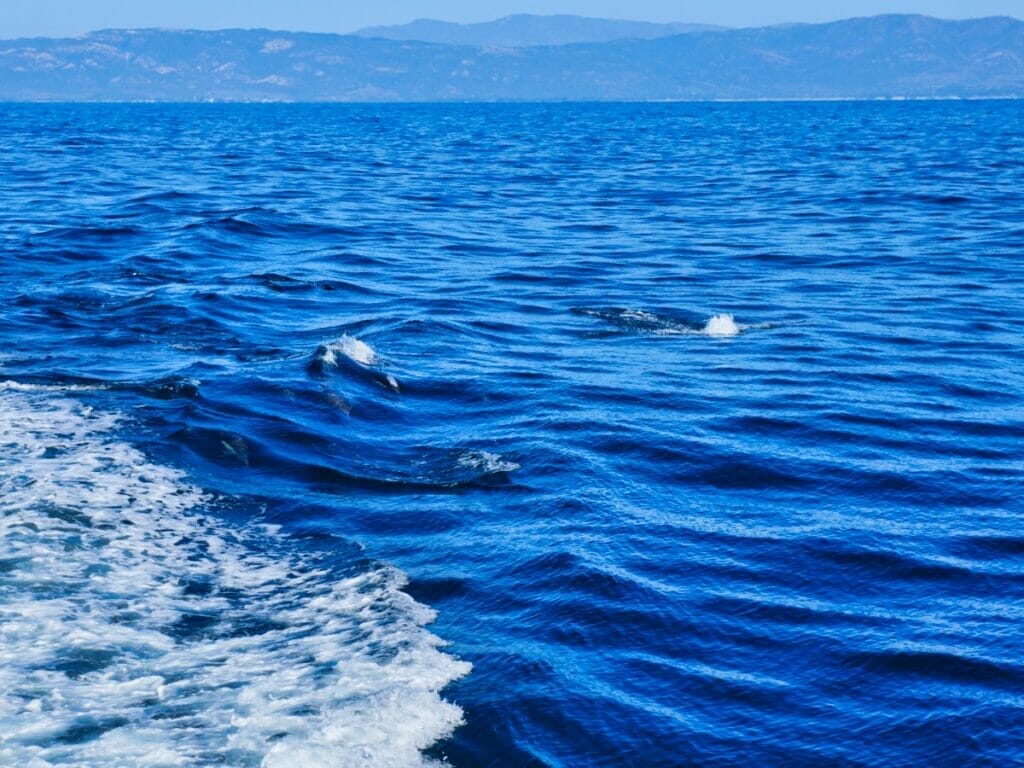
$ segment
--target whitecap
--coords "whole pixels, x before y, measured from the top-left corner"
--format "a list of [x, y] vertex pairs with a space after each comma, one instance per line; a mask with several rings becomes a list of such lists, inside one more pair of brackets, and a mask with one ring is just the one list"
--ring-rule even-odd
[[324, 366], [338, 367], [344, 358], [369, 371], [372, 381], [388, 391], [396, 394], [401, 392], [401, 386], [397, 378], [392, 374], [381, 370], [381, 358], [369, 344], [361, 340], [346, 334], [336, 342], [319, 346], [315, 360], [319, 363], [319, 371]]
[[729, 337], [738, 335], [740, 332], [740, 328], [736, 323], [733, 315], [729, 314], [720, 314], [709, 318], [703, 330], [706, 335], [717, 337]]
[[212, 499], [190, 484], [180, 471], [151, 462], [138, 449], [112, 436], [118, 419], [49, 391], [0, 384], [0, 711], [0, 764], [15, 766], [154, 766], [261, 765], [270, 768], [297, 766], [422, 766], [422, 751], [453, 732], [463, 718], [460, 710], [439, 695], [445, 685], [468, 672], [470, 666], [441, 651], [442, 642], [424, 628], [434, 614], [403, 592], [404, 575], [382, 565], [343, 575], [266, 526], [232, 527], [211, 513]]
[[325, 364], [334, 366], [338, 365], [340, 355], [364, 366], [373, 366], [378, 364], [378, 357], [374, 349], [366, 342], [346, 334], [341, 339], [334, 343], [326, 345], [322, 348], [321, 359]]

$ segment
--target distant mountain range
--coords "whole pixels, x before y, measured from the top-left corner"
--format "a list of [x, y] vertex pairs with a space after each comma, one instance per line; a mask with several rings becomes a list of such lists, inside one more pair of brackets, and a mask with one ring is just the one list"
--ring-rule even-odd
[[482, 47], [521, 47], [563, 45], [575, 43], [589, 43], [628, 39], [653, 39], [691, 32], [719, 30], [724, 28], [707, 25], [676, 23], [663, 24], [647, 22], [614, 20], [565, 15], [543, 16], [519, 14], [484, 23], [460, 24], [430, 19], [421, 19], [405, 25], [372, 27], [353, 33], [359, 36], [405, 41], [417, 41], [451, 45]]
[[[654, 37], [654, 26], [567, 17], [516, 17], [491, 24], [444, 27], [445, 33], [477, 42], [459, 44], [384, 38], [380, 30], [366, 30], [355, 36], [258, 30], [184, 31], [162, 30], [107, 30], [72, 39], [25, 39], [0, 42], [0, 100], [190, 101], [221, 100], [323, 101], [646, 100], [884, 98], [917, 97], [1024, 97], [1024, 22], [1006, 17], [948, 22], [922, 16], [890, 15], [811, 25], [789, 25], [748, 29], [700, 30]], [[597, 42], [563, 42], [585, 34], [617, 36]], [[511, 45], [510, 40], [534, 42], [541, 39], [564, 41], [556, 45]], [[392, 35], [416, 35], [424, 27], [413, 24]]]

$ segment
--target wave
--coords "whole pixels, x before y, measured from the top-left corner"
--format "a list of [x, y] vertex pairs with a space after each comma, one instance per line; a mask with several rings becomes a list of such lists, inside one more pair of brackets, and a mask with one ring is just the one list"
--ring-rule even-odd
[[374, 382], [395, 393], [400, 392], [400, 385], [396, 377], [389, 373], [379, 370], [381, 360], [376, 351], [366, 342], [346, 334], [334, 343], [321, 345], [315, 354], [313, 366], [316, 371], [321, 372], [328, 367], [338, 368], [345, 361], [356, 364], [359, 368], [369, 370]]
[[628, 332], [658, 335], [675, 335], [696, 334], [720, 338], [735, 336], [748, 329], [762, 326], [739, 325], [732, 314], [725, 313], [714, 315], [705, 319], [683, 319], [656, 314], [645, 310], [625, 308], [597, 309], [578, 308], [571, 309], [576, 314], [598, 318]]
[[426, 764], [422, 751], [453, 732], [463, 719], [460, 708], [441, 699], [440, 691], [470, 667], [440, 650], [443, 643], [424, 628], [434, 614], [403, 592], [404, 575], [386, 566], [352, 563], [343, 571], [269, 528], [231, 526], [211, 513], [217, 501], [188, 483], [182, 472], [150, 461], [136, 448], [112, 436], [119, 420], [46, 387], [0, 386], [0, 526], [0, 589], [4, 598], [0, 606], [0, 764], [45, 766], [199, 766], [223, 764], [284, 768], [292, 766], [415, 766]]
[[199, 396], [200, 380], [194, 378], [172, 375], [150, 380], [128, 381], [105, 381], [93, 378], [62, 374], [58, 375], [29, 377], [36, 380], [12, 380], [0, 381], [0, 393], [8, 392], [37, 393], [62, 393], [112, 391], [134, 391], [158, 400], [195, 399]]

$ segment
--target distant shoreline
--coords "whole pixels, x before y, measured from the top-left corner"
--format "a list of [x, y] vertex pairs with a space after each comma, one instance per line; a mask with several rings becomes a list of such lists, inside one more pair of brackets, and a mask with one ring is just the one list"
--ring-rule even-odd
[[[1024, 21], [1003, 16], [954, 22], [914, 15], [884, 15], [829, 23], [684, 33], [650, 39], [628, 38], [534, 46], [476, 45], [264, 30], [102, 30], [79, 38], [7, 40], [0, 47], [0, 99], [7, 101], [150, 103], [430, 103], [611, 102], [616, 103], [964, 100], [1024, 98]], [[574, 33], [551, 19], [542, 19], [538, 30], [521, 30], [519, 40], [543, 35], [570, 42]], [[501, 30], [491, 30], [487, 41], [504, 42]]]

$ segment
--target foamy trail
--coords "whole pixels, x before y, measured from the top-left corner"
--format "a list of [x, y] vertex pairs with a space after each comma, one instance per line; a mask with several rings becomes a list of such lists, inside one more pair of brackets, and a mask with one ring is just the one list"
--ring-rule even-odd
[[468, 451], [457, 458], [459, 466], [466, 468], [480, 470], [487, 474], [493, 474], [513, 472], [521, 468], [519, 464], [505, 459], [497, 454], [485, 451]]
[[212, 500], [188, 483], [182, 472], [151, 462], [135, 448], [112, 437], [118, 419], [54, 392], [0, 384], [0, 765], [45, 768], [49, 766], [265, 766], [424, 766], [423, 750], [451, 733], [461, 721], [461, 710], [440, 697], [441, 688], [469, 671], [469, 665], [440, 651], [441, 642], [424, 628], [434, 614], [402, 592], [403, 576], [391, 568], [377, 567], [339, 576], [311, 554], [297, 552], [287, 539], [257, 528], [233, 528], [208, 513]]
[[762, 326], [742, 326], [736, 323], [733, 315], [725, 313], [712, 316], [703, 323], [681, 320], [660, 315], [640, 309], [596, 309], [574, 308], [573, 313], [598, 318], [631, 332], [667, 336], [699, 334], [714, 337], [728, 337], [735, 336], [748, 329]]

